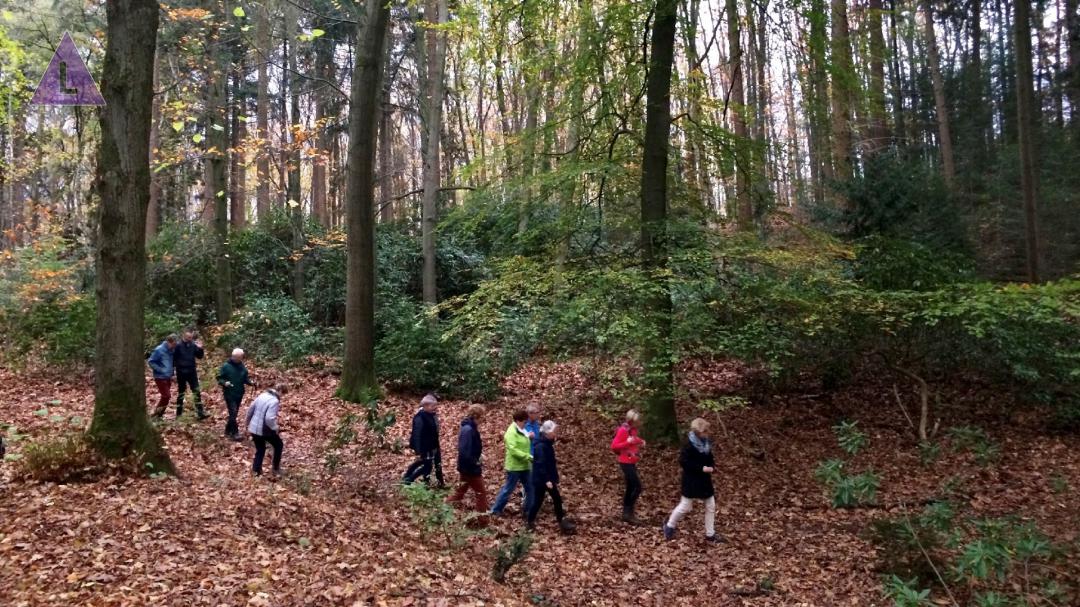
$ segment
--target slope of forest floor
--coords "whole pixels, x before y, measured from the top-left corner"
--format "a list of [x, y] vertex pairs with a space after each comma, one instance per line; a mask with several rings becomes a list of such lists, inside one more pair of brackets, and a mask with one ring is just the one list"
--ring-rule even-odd
[[[935, 464], [924, 468], [888, 385], [867, 382], [835, 393], [790, 395], [725, 414], [726, 435], [716, 427], [718, 530], [729, 543], [711, 547], [702, 540], [700, 506], [683, 522], [676, 542], [661, 542], [659, 524], [679, 498], [676, 449], [649, 445], [640, 469], [645, 488], [640, 509], [650, 526], [631, 529], [618, 521], [622, 479], [608, 446], [617, 421], [582, 395], [595, 391], [580, 366], [572, 363], [534, 363], [508, 379], [481, 426], [485, 447], [485, 474], [490, 500], [501, 482], [502, 438], [511, 409], [533, 400], [560, 423], [559, 455], [564, 497], [579, 526], [577, 536], [559, 536], [546, 507], [533, 549], [503, 585], [491, 581], [492, 548], [521, 526], [515, 515], [495, 522], [490, 534], [471, 537], [464, 548], [448, 549], [442, 539], [423, 536], [396, 485], [411, 457], [388, 449], [373, 449], [366, 431], [331, 475], [324, 454], [346, 405], [332, 397], [337, 379], [324, 373], [286, 372], [294, 388], [282, 408], [286, 476], [279, 484], [249, 478], [252, 446], [222, 439], [223, 407], [216, 387], [205, 395], [215, 419], [204, 423], [166, 421], [163, 433], [180, 477], [131, 480], [113, 477], [66, 485], [15, 480], [12, 460], [0, 465], [0, 605], [738, 605], [787, 606], [884, 605], [875, 549], [863, 533], [873, 518], [896, 515], [950, 486], [980, 515], [1019, 514], [1035, 521], [1056, 540], [1075, 543], [1080, 515], [1080, 438], [1045, 434], [1035, 416], [1011, 415], [991, 391], [974, 389], [950, 395], [942, 425], [979, 425], [999, 443], [1002, 457], [992, 466], [979, 466], [969, 454], [945, 452]], [[84, 377], [52, 378], [0, 369], [0, 425], [14, 425], [25, 438], [10, 443], [9, 453], [18, 454], [28, 441], [63, 434], [90, 418], [93, 391]], [[881, 476], [880, 507], [834, 510], [812, 474], [818, 461], [841, 455], [831, 428], [841, 419], [858, 420], [870, 439], [853, 463], [874, 468]], [[738, 392], [738, 372], [722, 364], [689, 367], [685, 376], [705, 393]], [[445, 400], [440, 412], [448, 482], [453, 482], [457, 425], [468, 402]], [[405, 438], [417, 397], [392, 394], [385, 403], [397, 413], [390, 439]], [[264, 384], [276, 372], [251, 369]], [[507, 512], [519, 512], [516, 497]]]

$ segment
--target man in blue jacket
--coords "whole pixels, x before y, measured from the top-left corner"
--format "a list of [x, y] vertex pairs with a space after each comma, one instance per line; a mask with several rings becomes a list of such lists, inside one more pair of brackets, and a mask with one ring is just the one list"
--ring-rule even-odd
[[153, 414], [154, 418], [161, 419], [170, 401], [172, 380], [174, 373], [174, 365], [173, 354], [178, 338], [173, 334], [155, 348], [148, 359], [148, 364], [152, 371], [155, 384], [159, 392], [159, 402]]
[[403, 484], [410, 484], [422, 476], [427, 482], [434, 466], [436, 473], [436, 478], [440, 487], [444, 486], [444, 481], [442, 476], [439, 437], [439, 425], [436, 411], [438, 400], [433, 394], [427, 394], [421, 401], [421, 409], [414, 415], [409, 444], [410, 448], [416, 453], [417, 459], [407, 470], [402, 480]]

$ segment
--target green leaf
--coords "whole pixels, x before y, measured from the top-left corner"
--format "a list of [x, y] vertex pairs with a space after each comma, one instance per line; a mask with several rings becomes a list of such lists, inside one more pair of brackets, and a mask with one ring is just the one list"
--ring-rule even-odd
[[212, 129], [216, 131], [224, 131], [224, 127], [221, 125], [215, 123], [213, 124], [212, 125]]
[[33, 412], [33, 415], [41, 417], [45, 417], [48, 413], [48, 409], [47, 408], [43, 408]]
[[298, 544], [302, 547], [307, 548], [311, 546], [311, 541], [307, 536], [302, 536], [298, 538]]
[[247, 25], [245, 25], [240, 28], [240, 29], [242, 32], [246, 32], [250, 30], [251, 28], [251, 26]]
[[323, 36], [326, 32], [324, 30], [320, 29], [313, 29], [311, 33], [311, 37], [315, 38]]
[[242, 7], [237, 7], [232, 10], [234, 17], [242, 18], [246, 16], [246, 14]]
[[5, 455], [4, 460], [10, 462], [17, 461], [22, 459], [22, 454], [10, 453]]
[[48, 402], [48, 405], [57, 406], [62, 404], [62, 401], [59, 399], [55, 399]]
[[184, 122], [182, 121], [175, 121], [171, 123], [171, 127], [177, 132], [181, 131], [184, 127]]
[[192, 140], [194, 143], [198, 143], [202, 142], [204, 138], [202, 134], [197, 133], [192, 136]]
[[0, 12], [0, 13], [5, 21], [9, 21], [9, 22], [14, 20], [14, 14], [9, 10], [4, 10]]

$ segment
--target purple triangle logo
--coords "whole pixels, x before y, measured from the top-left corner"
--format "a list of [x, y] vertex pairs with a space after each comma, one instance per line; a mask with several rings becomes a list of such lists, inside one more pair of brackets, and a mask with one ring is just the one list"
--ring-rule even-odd
[[83, 106], [102, 106], [106, 103], [69, 34], [65, 32], [61, 42], [42, 77], [30, 103], [40, 105]]

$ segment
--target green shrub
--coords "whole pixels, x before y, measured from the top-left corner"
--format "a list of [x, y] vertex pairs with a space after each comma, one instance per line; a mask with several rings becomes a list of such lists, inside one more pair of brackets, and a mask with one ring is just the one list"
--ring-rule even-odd
[[255, 297], [243, 308], [235, 312], [230, 322], [222, 326], [217, 339], [218, 346], [226, 350], [241, 346], [249, 354], [264, 360], [280, 362], [286, 364], [295, 364], [326, 349], [330, 337], [325, 331], [313, 325], [309, 315], [292, 300], [286, 297]]
[[494, 550], [495, 560], [492, 572], [492, 578], [499, 583], [505, 583], [507, 575], [512, 567], [524, 559], [530, 551], [533, 541], [533, 535], [526, 531], [520, 531], [497, 545]]
[[444, 543], [444, 548], [451, 549], [463, 547], [475, 533], [468, 526], [468, 517], [474, 516], [460, 517], [451, 504], [446, 503], [444, 492], [434, 490], [422, 483], [412, 483], [402, 487], [402, 492], [414, 521], [427, 533], [439, 537]]

